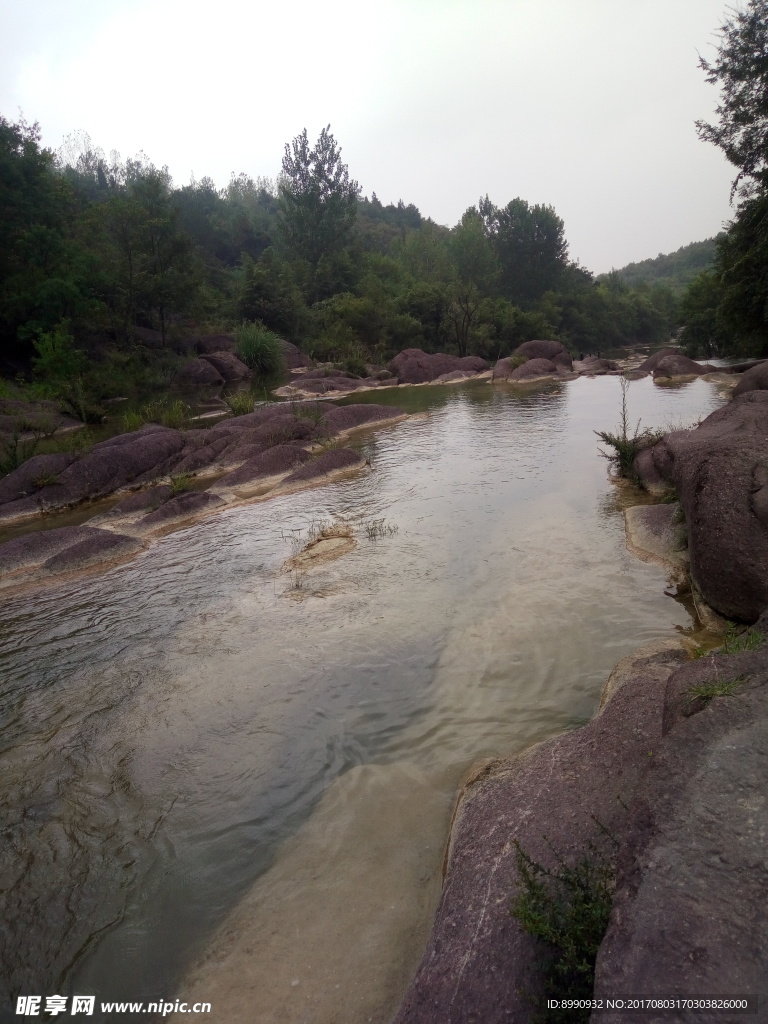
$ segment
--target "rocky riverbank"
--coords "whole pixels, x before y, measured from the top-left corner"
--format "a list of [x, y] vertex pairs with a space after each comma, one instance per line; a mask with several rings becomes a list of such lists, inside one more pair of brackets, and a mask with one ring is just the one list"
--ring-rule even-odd
[[[555, 988], [548, 967], [554, 950], [533, 937], [512, 912], [512, 900], [522, 887], [520, 850], [552, 875], [586, 864], [606, 866], [613, 882], [610, 918], [597, 955], [593, 997], [760, 994], [757, 1020], [768, 1020], [764, 989], [768, 971], [768, 877], [765, 845], [768, 834], [768, 610], [768, 526], [762, 504], [768, 476], [768, 393], [758, 390], [746, 393], [709, 416], [697, 429], [670, 433], [635, 462], [639, 478], [657, 492], [677, 490], [681, 504], [647, 505], [627, 512], [628, 542], [637, 554], [665, 565], [680, 588], [692, 585], [701, 606], [751, 625], [740, 637], [730, 634], [723, 649], [705, 655], [682, 638], [647, 645], [619, 663], [605, 686], [600, 711], [589, 725], [544, 742], [513, 757], [476, 766], [460, 791], [451, 831], [442, 895], [427, 949], [395, 1021], [399, 1024], [529, 1022], [541, 1000], [570, 995]], [[654, 1020], [723, 1020], [713, 1012], [654, 1014]], [[594, 1021], [647, 1021], [648, 1015], [593, 1013]]]
[[407, 415], [398, 408], [376, 405], [329, 407], [311, 403], [296, 407], [278, 404], [265, 406], [252, 413], [227, 420], [207, 430], [178, 430], [154, 425], [101, 442], [80, 455], [59, 454], [35, 456], [0, 481], [0, 524], [38, 523], [41, 516], [107, 498], [124, 496], [114, 505], [88, 520], [88, 524], [26, 533], [0, 545], [0, 589], [124, 560], [145, 549], [149, 538], [244, 500], [261, 499], [320, 484], [366, 468], [365, 459], [355, 450], [337, 445], [340, 440], [357, 430], [397, 422]]

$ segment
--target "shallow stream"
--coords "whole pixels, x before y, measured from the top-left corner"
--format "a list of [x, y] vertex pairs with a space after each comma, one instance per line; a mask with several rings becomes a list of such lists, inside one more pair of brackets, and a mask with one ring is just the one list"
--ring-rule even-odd
[[[210, 999], [212, 1021], [385, 1023], [418, 961], [439, 891], [440, 869], [457, 784], [478, 758], [508, 754], [593, 716], [604, 681], [616, 661], [647, 640], [695, 628], [686, 607], [665, 594], [665, 572], [626, 553], [621, 506], [626, 493], [609, 481], [593, 430], [616, 428], [621, 401], [618, 378], [602, 377], [519, 390], [480, 383], [375, 392], [351, 398], [400, 405], [421, 415], [353, 438], [373, 467], [354, 479], [229, 510], [164, 538], [133, 562], [105, 573], [4, 600], [0, 610], [0, 778], [4, 846], [0, 883], [3, 980], [12, 994], [95, 993], [97, 1000]], [[629, 388], [630, 418], [652, 428], [696, 421], [724, 401], [715, 385], [701, 380], [665, 389], [644, 378]], [[283, 572], [283, 564], [318, 523], [345, 519], [356, 531], [353, 551], [305, 572]], [[207, 949], [217, 965], [187, 973]]]

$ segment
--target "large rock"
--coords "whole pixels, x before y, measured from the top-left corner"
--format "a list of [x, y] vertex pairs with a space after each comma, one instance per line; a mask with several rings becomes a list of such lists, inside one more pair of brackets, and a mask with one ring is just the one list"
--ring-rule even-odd
[[139, 552], [144, 546], [141, 542], [132, 537], [102, 530], [93, 529], [92, 534], [46, 560], [43, 565], [43, 570], [52, 573], [74, 572], [92, 566], [125, 558]]
[[530, 360], [537, 359], [545, 359], [558, 362], [570, 369], [571, 365], [571, 357], [566, 347], [556, 340], [532, 340], [522, 344], [515, 349], [511, 356], [520, 355]]
[[331, 407], [325, 411], [322, 417], [322, 425], [329, 436], [335, 436], [356, 429], [399, 419], [406, 415], [403, 409], [371, 403], [336, 407]]
[[634, 468], [642, 482], [658, 490], [662, 484], [676, 487], [685, 515], [692, 577], [705, 600], [720, 616], [753, 623], [768, 605], [768, 391], [755, 391], [739, 396], [710, 415], [694, 430], [673, 432], [635, 459]]
[[289, 369], [298, 369], [304, 367], [311, 367], [314, 363], [306, 354], [300, 351], [296, 345], [285, 340], [281, 340], [281, 344], [285, 366]]
[[768, 360], [755, 366], [745, 371], [741, 377], [733, 392], [734, 398], [755, 390], [768, 390]]
[[681, 350], [670, 347], [665, 347], [654, 353], [643, 361], [637, 369], [643, 372], [650, 372], [655, 369], [659, 362], [668, 355], [679, 355]]
[[77, 455], [58, 453], [53, 454], [34, 456], [0, 480], [0, 505], [16, 500], [40, 491], [43, 487], [52, 482], [51, 478], [57, 477], [65, 469], [77, 460]]
[[256, 482], [269, 478], [289, 474], [299, 466], [311, 460], [310, 453], [300, 448], [283, 445], [277, 445], [249, 459], [238, 468], [217, 481], [214, 489], [226, 489]]
[[[667, 685], [667, 711], [664, 740], [651, 745], [646, 771], [635, 793], [619, 852], [617, 878], [610, 923], [597, 957], [594, 994], [596, 998], [633, 994], [652, 996], [761, 994], [760, 1011], [752, 1020], [768, 1020], [763, 1001], [768, 968], [768, 866], [765, 855], [768, 823], [768, 651], [727, 657], [709, 657], [679, 669]], [[739, 677], [734, 695], [715, 697], [708, 702], [691, 699], [690, 687], [707, 683], [716, 686]], [[603, 1024], [631, 1024], [649, 1020], [648, 1014], [596, 1013], [592, 1019]], [[700, 1012], [656, 1016], [652, 1019], [710, 1021], [736, 1019], [736, 1015]]]
[[223, 500], [217, 495], [204, 491], [190, 491], [173, 498], [142, 518], [137, 525], [140, 529], [152, 530], [178, 522], [187, 520], [209, 512], [224, 504]]
[[0, 546], [0, 576], [4, 576], [22, 569], [38, 566], [67, 548], [105, 532], [86, 526], [75, 526], [35, 532], [16, 537]]
[[527, 1022], [532, 1018], [531, 997], [543, 996], [541, 967], [547, 953], [522, 929], [510, 911], [510, 901], [519, 884], [515, 839], [534, 860], [556, 870], [558, 854], [571, 867], [589, 853], [590, 844], [609, 858], [612, 849], [605, 833], [620, 834], [639, 780], [648, 763], [648, 754], [661, 739], [665, 688], [670, 675], [685, 656], [679, 644], [666, 642], [644, 648], [620, 665], [606, 688], [614, 693], [597, 718], [584, 727], [545, 742], [513, 758], [488, 765], [474, 776], [461, 795], [453, 825], [444, 887], [431, 938], [413, 982], [395, 1019], [397, 1024], [500, 1024], [512, 1021]]
[[666, 355], [660, 358], [653, 369], [653, 379], [681, 376], [701, 375], [715, 371], [717, 368], [710, 365], [702, 365], [680, 353]]
[[367, 463], [360, 453], [346, 448], [329, 450], [292, 472], [284, 481], [286, 485], [297, 483], [304, 483], [321, 479], [328, 476], [351, 470], [362, 468]]
[[444, 374], [459, 370], [468, 371], [475, 374], [489, 370], [489, 362], [478, 357], [468, 356], [463, 358], [441, 353], [429, 354], [419, 349], [402, 350], [388, 365], [388, 369], [395, 375], [400, 383], [415, 384], [433, 381]]
[[232, 352], [219, 351], [201, 355], [201, 359], [209, 363], [221, 376], [225, 381], [230, 382], [242, 380], [252, 376], [252, 372], [247, 365]]
[[548, 377], [557, 376], [558, 372], [558, 367], [550, 358], [529, 358], [527, 361], [511, 371], [508, 378], [511, 381], [518, 381]]
[[182, 432], [156, 425], [150, 425], [141, 430], [113, 438], [95, 445], [91, 451], [72, 463], [60, 473], [56, 483], [41, 488], [35, 496], [43, 505], [61, 506], [105, 496], [134, 483], [138, 483], [167, 474], [169, 465], [176, 462], [185, 442]]
[[195, 358], [183, 364], [173, 378], [173, 386], [197, 386], [220, 385], [224, 383], [224, 376], [208, 361], [201, 358]]

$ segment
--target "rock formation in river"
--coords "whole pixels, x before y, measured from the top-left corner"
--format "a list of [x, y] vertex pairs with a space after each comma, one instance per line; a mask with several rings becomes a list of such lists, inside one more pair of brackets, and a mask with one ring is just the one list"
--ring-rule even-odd
[[696, 429], [673, 432], [635, 458], [634, 470], [641, 482], [652, 492], [675, 487], [686, 519], [692, 579], [709, 605], [726, 618], [753, 623], [768, 605], [768, 392], [760, 390], [740, 395], [710, 415]]
[[428, 353], [416, 348], [402, 350], [388, 365], [388, 369], [397, 377], [400, 384], [418, 384], [436, 380], [441, 376], [462, 370], [470, 376], [486, 371], [490, 368], [490, 364], [485, 360], [475, 356], [460, 357], [441, 353]]

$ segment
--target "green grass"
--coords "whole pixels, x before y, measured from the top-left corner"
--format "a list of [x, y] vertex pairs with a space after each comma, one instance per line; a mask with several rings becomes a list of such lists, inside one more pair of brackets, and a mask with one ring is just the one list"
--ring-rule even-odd
[[733, 624], [726, 631], [723, 647], [723, 652], [729, 654], [741, 653], [759, 649], [766, 642], [766, 636], [750, 627], [744, 630]]
[[40, 436], [38, 435], [31, 439], [22, 441], [19, 432], [15, 431], [11, 437], [3, 441], [0, 447], [0, 476], [4, 476], [12, 472], [25, 462], [36, 454], [40, 441]]
[[176, 475], [171, 475], [170, 478], [172, 493], [174, 497], [178, 495], [186, 492], [192, 489], [193, 474], [185, 473], [181, 473]]
[[249, 391], [239, 391], [222, 397], [234, 416], [238, 416], [248, 414], [254, 412], [255, 402], [254, 395]]
[[122, 418], [123, 432], [133, 432], [150, 423], [156, 423], [174, 429], [185, 429], [190, 426], [191, 416], [191, 410], [189, 406], [179, 399], [169, 405], [166, 398], [152, 400], [135, 411], [126, 413]]
[[281, 340], [278, 335], [271, 331], [258, 321], [252, 322], [244, 321], [234, 332], [238, 355], [243, 362], [259, 374], [267, 376], [276, 374], [284, 368], [285, 362]]
[[544, 1000], [538, 1003], [538, 1013], [532, 1019], [548, 1024], [556, 1022], [571, 1024], [589, 1020], [590, 1010], [564, 1010], [547, 1008], [546, 996], [557, 993], [572, 999], [590, 999], [593, 993], [596, 956], [608, 924], [611, 909], [614, 880], [613, 866], [607, 858], [593, 847], [576, 865], [570, 866], [553, 850], [558, 866], [552, 871], [533, 860], [515, 839], [519, 885], [512, 899], [511, 912], [524, 932], [539, 940], [545, 946], [546, 954], [542, 959]]
[[714, 697], [731, 696], [735, 696], [736, 687], [743, 681], [742, 676], [729, 680], [710, 682], [694, 685], [684, 691], [684, 695], [688, 697], [685, 705], [689, 705], [699, 699], [703, 700], [707, 705]]

